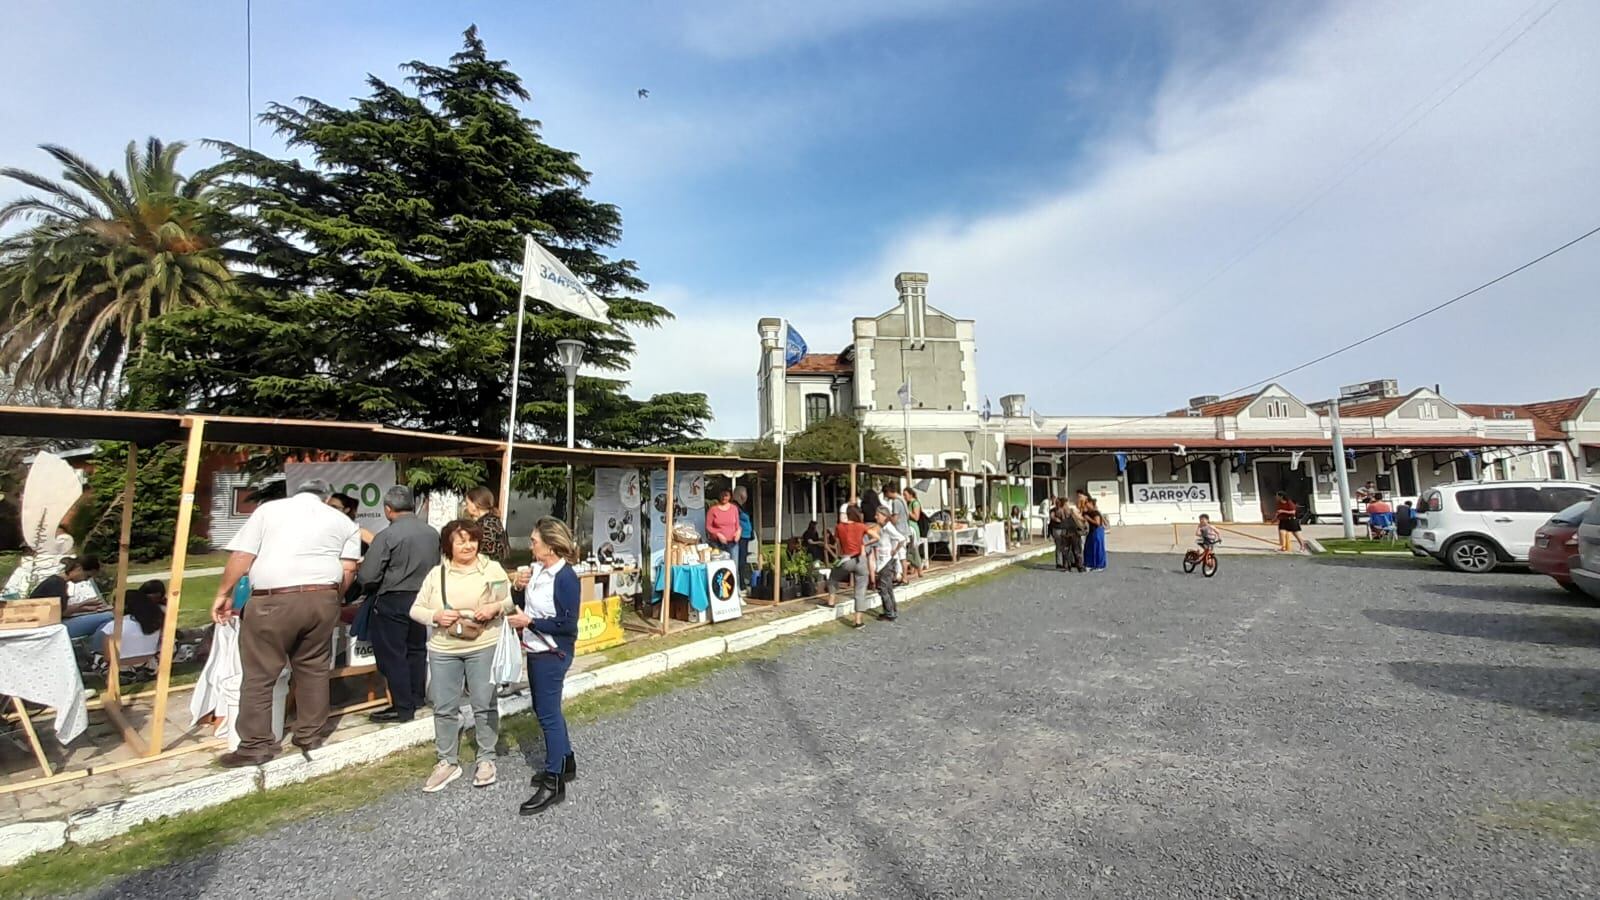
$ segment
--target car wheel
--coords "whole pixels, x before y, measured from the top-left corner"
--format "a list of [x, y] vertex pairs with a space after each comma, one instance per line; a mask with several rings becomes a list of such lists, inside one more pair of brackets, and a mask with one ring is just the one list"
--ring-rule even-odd
[[1476, 574], [1492, 572], [1498, 562], [1495, 549], [1485, 541], [1475, 538], [1463, 538], [1452, 543], [1444, 556], [1447, 565], [1455, 571]]

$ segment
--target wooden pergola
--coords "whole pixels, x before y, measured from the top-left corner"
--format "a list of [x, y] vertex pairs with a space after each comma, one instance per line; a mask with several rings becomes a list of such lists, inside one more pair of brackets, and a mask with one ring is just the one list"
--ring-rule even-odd
[[[115, 441], [130, 445], [124, 482], [113, 607], [114, 619], [104, 709], [134, 752], [146, 762], [167, 752], [164, 729], [172, 676], [172, 663], [202, 451], [206, 445], [273, 449], [390, 458], [402, 465], [411, 460], [442, 457], [491, 460], [504, 459], [506, 441], [408, 430], [368, 423], [176, 413], [0, 406], [0, 435], [66, 441]], [[146, 734], [133, 727], [123, 710], [123, 698], [115, 653], [120, 646], [139, 449], [166, 444], [184, 446], [184, 465], [171, 551], [166, 610], [160, 645], [151, 719]], [[948, 504], [953, 508], [957, 476], [964, 474], [953, 470], [839, 462], [787, 461], [646, 451], [624, 451], [560, 447], [516, 441], [512, 447], [512, 464], [666, 469], [667, 510], [672, 510], [678, 469], [749, 472], [757, 478], [756, 501], [760, 498], [759, 479], [769, 476], [777, 487], [774, 529], [777, 568], [781, 571], [783, 548], [783, 486], [787, 475], [848, 476], [853, 496], [861, 476], [925, 479], [949, 484]], [[672, 522], [669, 514], [664, 539], [663, 582], [671, 586]], [[671, 587], [663, 591], [659, 632], [667, 634]], [[782, 599], [776, 590], [772, 602]]]

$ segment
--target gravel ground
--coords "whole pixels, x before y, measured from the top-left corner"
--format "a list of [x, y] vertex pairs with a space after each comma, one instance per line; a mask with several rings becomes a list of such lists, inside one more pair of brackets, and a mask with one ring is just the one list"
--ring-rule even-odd
[[96, 897], [515, 897], [1087, 896], [1092, 897], [1576, 897], [1600, 893], [1600, 848], [1503, 823], [1520, 802], [1600, 799], [1600, 615], [1532, 574], [1454, 575], [1440, 568], [1387, 561], [1227, 558], [1215, 580], [1180, 574], [1176, 557], [1117, 554], [1108, 573], [1075, 576], [1037, 567], [909, 607], [899, 623], [806, 643], [769, 660], [750, 661], [574, 733], [582, 773], [565, 806], [534, 820], [516, 816], [528, 769], [520, 757], [502, 760], [500, 785], [475, 792], [464, 779], [440, 796], [409, 790], [361, 810], [300, 823], [205, 858], [129, 878]]

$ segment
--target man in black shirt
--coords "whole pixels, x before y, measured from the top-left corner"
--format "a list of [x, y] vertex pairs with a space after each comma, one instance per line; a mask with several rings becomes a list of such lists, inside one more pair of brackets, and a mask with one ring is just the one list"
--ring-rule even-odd
[[98, 597], [90, 601], [70, 602], [70, 585], [83, 582], [97, 576], [100, 570], [100, 560], [90, 554], [80, 558], [64, 560], [64, 574], [49, 576], [39, 583], [30, 594], [30, 598], [54, 598], [60, 601], [62, 619], [67, 628], [69, 637], [76, 639], [89, 636], [113, 618], [113, 613], [107, 609], [103, 600]]

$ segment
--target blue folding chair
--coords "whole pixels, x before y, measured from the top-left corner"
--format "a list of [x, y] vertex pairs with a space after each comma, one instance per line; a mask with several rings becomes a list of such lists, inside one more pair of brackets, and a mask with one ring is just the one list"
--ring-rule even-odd
[[1390, 512], [1372, 513], [1369, 517], [1369, 528], [1372, 535], [1387, 540], [1397, 540], [1397, 527], [1394, 513]]

